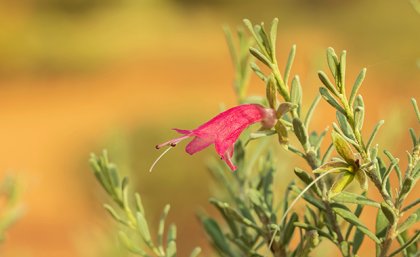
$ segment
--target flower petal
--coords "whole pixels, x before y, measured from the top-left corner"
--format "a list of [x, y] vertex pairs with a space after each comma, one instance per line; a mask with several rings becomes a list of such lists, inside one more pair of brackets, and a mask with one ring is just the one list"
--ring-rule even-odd
[[196, 136], [185, 148], [186, 152], [192, 155], [197, 152], [202, 150], [212, 144], [214, 141], [208, 138], [201, 138]]

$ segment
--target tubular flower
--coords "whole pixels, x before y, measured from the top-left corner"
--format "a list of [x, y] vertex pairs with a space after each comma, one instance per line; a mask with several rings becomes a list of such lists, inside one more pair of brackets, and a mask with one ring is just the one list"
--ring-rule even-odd
[[275, 111], [257, 104], [243, 104], [227, 110], [219, 114], [207, 122], [195, 129], [189, 130], [173, 129], [184, 136], [176, 138], [156, 146], [157, 150], [167, 145], [173, 147], [185, 139], [192, 137], [194, 138], [186, 147], [186, 152], [192, 155], [213, 144], [215, 145], [216, 152], [226, 163], [232, 171], [236, 170], [236, 166], [233, 164], [231, 159], [234, 151], [234, 145], [241, 133], [252, 124], [257, 122], [261, 122], [264, 128], [270, 128], [274, 126], [276, 122], [276, 115]]

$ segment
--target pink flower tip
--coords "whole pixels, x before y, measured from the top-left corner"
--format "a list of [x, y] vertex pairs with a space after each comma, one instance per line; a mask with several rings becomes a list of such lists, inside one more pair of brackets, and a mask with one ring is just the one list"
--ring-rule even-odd
[[169, 146], [173, 147], [186, 138], [193, 137], [193, 139], [185, 148], [186, 152], [192, 155], [213, 144], [215, 145], [216, 151], [222, 160], [224, 160], [232, 171], [236, 170], [236, 166], [232, 163], [232, 159], [234, 152], [234, 145], [243, 131], [252, 124], [257, 122], [261, 122], [263, 127], [268, 129], [274, 126], [277, 120], [275, 111], [257, 104], [244, 104], [229, 109], [219, 114], [207, 122], [192, 130], [187, 130], [173, 129], [184, 136], [173, 139], [161, 144], [155, 146], [157, 150], [164, 146]]

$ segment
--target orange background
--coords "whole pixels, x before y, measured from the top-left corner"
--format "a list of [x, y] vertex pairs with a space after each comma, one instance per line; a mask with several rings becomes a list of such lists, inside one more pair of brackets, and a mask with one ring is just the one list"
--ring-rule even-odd
[[[304, 90], [304, 101], [307, 107], [320, 85], [315, 72], [320, 69], [326, 70], [325, 51], [328, 46], [347, 50], [348, 83], [352, 83], [362, 66], [369, 69], [362, 91], [367, 108], [367, 133], [379, 119], [385, 119], [386, 123], [378, 138], [381, 146], [391, 150], [404, 162], [409, 138], [406, 127], [413, 126], [419, 132], [419, 126], [415, 122], [409, 98], [415, 96], [419, 102], [420, 17], [408, 1], [353, 1], [349, 2], [329, 0], [307, 1], [199, 1], [177, 0], [104, 1], [88, 0], [25, 0], [18, 3], [0, 2], [0, 178], [7, 174], [16, 174], [24, 190], [21, 201], [25, 207], [25, 214], [9, 231], [6, 242], [0, 246], [0, 255], [11, 257], [123, 256], [124, 252], [115, 249], [112, 221], [102, 209], [101, 204], [107, 201], [90, 172], [87, 161], [90, 151], [98, 152], [105, 147], [110, 149], [111, 157], [125, 172], [131, 171], [131, 183], [142, 194], [151, 222], [155, 222], [164, 203], [171, 203], [170, 221], [178, 223], [180, 256], [185, 256], [196, 244], [208, 249], [204, 234], [195, 217], [197, 210], [204, 209], [213, 212], [207, 201], [212, 192], [205, 166], [208, 156], [214, 155], [212, 148], [189, 158], [181, 147], [167, 155], [151, 175], [146, 171], [158, 154], [153, 145], [174, 137], [171, 127], [192, 128], [216, 114], [222, 104], [229, 107], [236, 103], [231, 85], [233, 72], [221, 28], [222, 24], [239, 25], [244, 17], [269, 23], [273, 17], [279, 17], [278, 57], [282, 66], [292, 43], [297, 43], [297, 55], [292, 72], [300, 75]], [[326, 103], [322, 103], [313, 123], [314, 128], [322, 129], [333, 121], [334, 115]], [[295, 157], [285, 153], [279, 174], [288, 180], [292, 178], [289, 158]], [[253, 94], [263, 92], [263, 84], [253, 76], [251, 90]], [[364, 220], [371, 229], [374, 225], [368, 211]], [[366, 247], [363, 256], [372, 256]], [[378, 197], [372, 188], [370, 197]], [[320, 252], [330, 249], [325, 244]]]

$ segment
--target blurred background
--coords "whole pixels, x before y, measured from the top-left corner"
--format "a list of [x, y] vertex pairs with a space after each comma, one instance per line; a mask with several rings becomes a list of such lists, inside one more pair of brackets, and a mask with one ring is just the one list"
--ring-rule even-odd
[[[5, 242], [0, 248], [0, 255], [11, 257], [70, 257], [123, 256], [127, 255], [114, 247], [113, 222], [103, 210], [104, 195], [91, 174], [87, 161], [90, 153], [109, 148], [111, 158], [131, 177], [131, 183], [142, 195], [151, 221], [155, 222], [165, 202], [173, 205], [169, 220], [177, 223], [179, 232], [178, 246], [181, 257], [198, 244], [209, 254], [209, 246], [196, 217], [197, 210], [204, 209], [213, 212], [207, 201], [212, 192], [204, 162], [215, 152], [211, 149], [190, 157], [184, 153], [182, 147], [168, 154], [150, 175], [147, 169], [160, 152], [154, 151], [154, 145], [176, 136], [171, 128], [193, 128], [218, 113], [220, 106], [231, 106], [236, 103], [231, 84], [234, 75], [222, 29], [224, 24], [234, 27], [241, 24], [243, 18], [270, 23], [273, 17], [279, 17], [278, 58], [283, 66], [292, 43], [297, 45], [297, 55], [292, 73], [299, 73], [304, 89], [304, 101], [308, 107], [319, 86], [316, 70], [326, 69], [325, 52], [330, 45], [338, 51], [347, 50], [348, 83], [352, 83], [361, 68], [368, 67], [368, 75], [361, 90], [367, 107], [367, 132], [380, 119], [387, 120], [379, 138], [380, 146], [387, 147], [404, 161], [409, 137], [406, 129], [411, 125], [417, 130], [409, 98], [415, 97], [419, 100], [420, 17], [408, 0], [378, 1], [298, 0], [261, 0], [257, 1], [225, 0], [32, 0], [11, 1], [0, 0], [0, 179], [9, 174], [17, 176], [23, 190], [21, 201], [25, 207], [25, 214], [9, 231]], [[334, 119], [334, 114], [323, 102], [312, 126], [322, 129]], [[286, 153], [280, 166], [285, 182], [292, 178], [288, 159], [294, 156]], [[264, 85], [253, 76], [251, 94], [263, 93]], [[374, 226], [369, 218], [364, 220], [370, 228]], [[377, 197], [373, 191], [370, 197]]]

